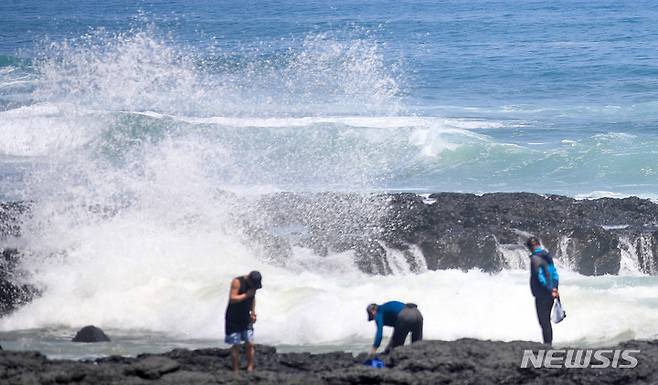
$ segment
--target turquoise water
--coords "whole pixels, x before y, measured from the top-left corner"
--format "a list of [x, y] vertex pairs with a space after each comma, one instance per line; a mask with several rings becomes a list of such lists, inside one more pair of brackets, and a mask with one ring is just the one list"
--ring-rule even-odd
[[[220, 143], [233, 158], [212, 165], [219, 182], [245, 187], [264, 186], [286, 190], [342, 190], [375, 189], [438, 191], [537, 191], [589, 196], [614, 193], [653, 196], [657, 193], [658, 152], [658, 6], [648, 1], [571, 1], [319, 2], [165, 2], [131, 1], [9, 2], [0, 5], [0, 165], [6, 197], [30, 195], [22, 183], [25, 174], [49, 157], [60, 158], [65, 151], [111, 149], [123, 157], [132, 145], [168, 136], [197, 136], [215, 152]], [[290, 121], [286, 118], [349, 117], [353, 120]], [[159, 113], [166, 117], [123, 116], [147, 111]], [[101, 122], [90, 128], [86, 120], [91, 110]], [[212, 118], [240, 117], [242, 122], [218, 122]], [[282, 118], [274, 127], [259, 118]], [[176, 118], [198, 119], [194, 124]]]
[[[221, 338], [206, 339], [188, 338], [161, 333], [156, 333], [145, 330], [129, 331], [119, 329], [106, 331], [111, 337], [111, 342], [93, 343], [75, 343], [70, 341], [78, 330], [66, 328], [46, 328], [42, 329], [30, 329], [8, 332], [0, 332], [0, 340], [4, 350], [25, 351], [38, 351], [52, 359], [94, 359], [113, 355], [128, 356], [135, 356], [145, 353], [164, 353], [176, 349], [228, 348], [223, 343]], [[345, 351], [357, 354], [367, 350], [369, 341], [361, 339], [350, 344], [300, 345], [276, 345], [278, 353], [299, 352], [325, 353], [339, 351]]]

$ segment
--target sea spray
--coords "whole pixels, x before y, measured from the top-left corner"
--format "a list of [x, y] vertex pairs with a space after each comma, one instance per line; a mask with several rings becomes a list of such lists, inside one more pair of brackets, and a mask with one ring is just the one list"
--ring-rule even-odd
[[394, 115], [400, 111], [398, 82], [389, 64], [385, 62], [380, 47], [368, 38], [349, 38], [342, 40], [330, 33], [308, 34], [300, 41], [293, 41], [273, 54], [256, 48], [225, 52], [215, 46], [202, 50], [181, 44], [163, 36], [151, 23], [143, 28], [135, 28], [126, 32], [110, 33], [101, 29], [93, 31], [79, 38], [46, 44], [36, 64], [40, 82], [34, 93], [35, 100], [43, 101], [72, 102], [79, 106], [103, 110], [152, 111], [191, 116], [262, 116], [375, 114]]
[[[276, 276], [295, 277], [294, 266], [279, 255], [264, 255], [255, 248], [249, 222], [258, 222], [258, 210], [247, 211], [243, 199], [226, 190], [257, 190], [259, 185], [310, 187], [342, 183], [359, 189], [372, 183], [370, 150], [362, 151], [364, 146], [380, 146], [359, 138], [354, 128], [320, 127], [296, 132], [285, 126], [278, 129], [198, 126], [175, 119], [151, 117], [162, 112], [176, 116], [197, 117], [252, 114], [266, 116], [273, 112], [253, 101], [283, 101], [283, 116], [300, 111], [291, 99], [303, 85], [304, 105], [314, 98], [335, 113], [332, 103], [351, 105], [357, 100], [375, 107], [395, 97], [395, 82], [384, 72], [377, 48], [366, 41], [338, 42], [325, 35], [307, 39], [280, 70], [266, 62], [245, 63], [243, 74], [205, 72], [185, 49], [171, 46], [147, 30], [110, 35], [100, 30], [76, 40], [53, 43], [36, 64], [39, 82], [32, 95], [33, 105], [2, 112], [6, 138], [0, 150], [5, 154], [33, 159], [16, 197], [32, 201], [31, 214], [22, 222], [21, 263], [29, 284], [40, 289], [43, 294], [3, 322], [8, 329], [18, 329], [95, 323], [126, 330], [145, 329], [193, 336], [218, 335], [222, 329], [222, 310], [229, 280], [246, 269], [260, 268], [276, 289]], [[310, 252], [313, 261], [302, 271], [327, 269], [329, 275], [342, 271], [355, 273], [353, 257], [348, 251], [339, 263]], [[365, 206], [351, 210], [366, 213], [373, 211]], [[382, 84], [377, 90], [370, 89], [373, 82]]]

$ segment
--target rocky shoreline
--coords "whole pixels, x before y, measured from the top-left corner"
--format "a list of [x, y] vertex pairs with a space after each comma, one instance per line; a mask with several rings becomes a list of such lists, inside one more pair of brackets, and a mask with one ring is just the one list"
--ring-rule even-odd
[[[481, 195], [454, 193], [440, 193], [423, 196], [407, 193], [370, 195], [344, 194], [295, 194], [279, 193], [262, 198], [257, 206], [260, 222], [247, 225], [270, 249], [272, 258], [285, 256], [292, 246], [310, 247], [320, 255], [351, 250], [355, 252], [355, 262], [362, 271], [373, 274], [388, 274], [396, 272], [392, 254], [403, 254], [409, 271], [456, 269], [480, 269], [488, 273], [508, 268], [526, 268], [527, 253], [523, 244], [529, 235], [538, 236], [566, 268], [584, 275], [616, 275], [624, 268], [651, 275], [658, 275], [658, 204], [640, 198], [580, 200], [562, 196], [525, 193], [493, 193]], [[271, 230], [276, 228], [296, 229], [283, 236]]]
[[277, 353], [275, 347], [257, 346], [256, 372], [234, 374], [230, 368], [230, 350], [213, 348], [190, 351], [179, 349], [163, 354], [144, 354], [134, 358], [114, 356], [90, 361], [49, 360], [40, 353], [0, 351], [0, 383], [10, 385], [45, 384], [234, 384], [346, 384], [472, 384], [596, 385], [609, 384], [625, 385], [658, 383], [658, 341], [630, 341], [611, 348], [611, 350], [635, 350], [638, 364], [633, 368], [572, 368], [521, 367], [524, 349], [536, 351], [545, 347], [537, 343], [517, 341], [513, 342], [483, 341], [471, 339], [463, 339], [455, 341], [425, 341], [396, 349], [389, 356], [381, 356], [387, 367], [380, 369], [363, 366], [364, 354], [356, 357], [349, 353], [339, 352], [321, 354], [297, 353]]

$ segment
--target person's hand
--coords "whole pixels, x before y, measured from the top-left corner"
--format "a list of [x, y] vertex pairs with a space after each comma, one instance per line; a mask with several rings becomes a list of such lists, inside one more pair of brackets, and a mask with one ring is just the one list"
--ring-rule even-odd
[[255, 323], [257, 320], [257, 316], [255, 312], [252, 312], [250, 315], [250, 317], [251, 323]]
[[553, 288], [552, 291], [552, 298], [559, 298], [559, 293], [557, 288]]

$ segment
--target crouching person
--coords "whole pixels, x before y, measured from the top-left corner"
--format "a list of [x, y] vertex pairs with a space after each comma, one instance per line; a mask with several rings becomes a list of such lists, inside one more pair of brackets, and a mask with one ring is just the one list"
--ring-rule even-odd
[[381, 305], [371, 304], [367, 306], [368, 321], [375, 320], [377, 328], [375, 338], [370, 354], [371, 357], [375, 355], [381, 343], [383, 335], [383, 326], [387, 326], [394, 327], [393, 334], [385, 351], [386, 354], [396, 347], [403, 345], [408, 334], [411, 333], [412, 343], [422, 340], [423, 330], [423, 319], [422, 315], [415, 304], [409, 303], [406, 304], [398, 301], [390, 301]]

